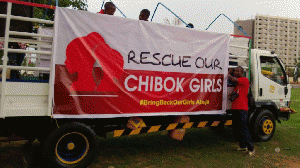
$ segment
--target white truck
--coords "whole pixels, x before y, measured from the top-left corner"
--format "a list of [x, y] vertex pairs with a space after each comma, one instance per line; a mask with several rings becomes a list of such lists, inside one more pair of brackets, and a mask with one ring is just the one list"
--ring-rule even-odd
[[[257, 50], [251, 50], [251, 38], [232, 35], [237, 39], [246, 39], [247, 43], [246, 47], [235, 40], [230, 44], [232, 49], [228, 50], [230, 35], [174, 27], [155, 23], [139, 21], [61, 8], [56, 8], [55, 21], [51, 21], [11, 15], [12, 2], [32, 6], [41, 6], [37, 4], [5, 0], [0, 1], [7, 4], [7, 13], [0, 16], [6, 20], [5, 37], [0, 37], [4, 44], [4, 60], [1, 66], [2, 70], [0, 109], [0, 136], [17, 135], [27, 140], [29, 146], [36, 138], [41, 144], [46, 167], [87, 167], [95, 156], [99, 146], [96, 136], [105, 137], [106, 133], [113, 132], [115, 137], [167, 130], [208, 127], [217, 128], [232, 124], [230, 102], [225, 99], [232, 88], [226, 84], [227, 68], [239, 66], [244, 67], [251, 82], [251, 92], [255, 101], [249, 107], [249, 125], [253, 138], [265, 141], [270, 140], [275, 133], [276, 121], [288, 120], [292, 111], [289, 107], [291, 89], [282, 63], [274, 53]], [[11, 20], [18, 20], [49, 24], [54, 24], [54, 42], [45, 39], [52, 39], [51, 35], [13, 31], [9, 29]], [[35, 67], [7, 66], [8, 53], [26, 53], [37, 54], [37, 61], [49, 59], [49, 67]], [[9, 79], [6, 75], [7, 69], [35, 71], [40, 76], [39, 80], [26, 81]], [[8, 49], [8, 42], [22, 42], [36, 46], [36, 50]], [[45, 51], [40, 48], [44, 45], [52, 45], [52, 51]], [[32, 37], [31, 39], [17, 38], [11, 38], [10, 35]], [[46, 9], [52, 7], [43, 5]]]

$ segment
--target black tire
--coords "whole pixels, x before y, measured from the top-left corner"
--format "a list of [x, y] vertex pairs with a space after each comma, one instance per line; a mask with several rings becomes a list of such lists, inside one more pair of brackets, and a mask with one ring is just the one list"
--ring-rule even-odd
[[262, 110], [260, 110], [259, 113], [252, 118], [250, 124], [250, 128], [252, 136], [252, 139], [255, 141], [269, 141], [273, 136], [275, 132], [276, 125], [276, 121], [274, 116], [273, 113], [268, 110], [264, 109]]
[[44, 158], [45, 162], [48, 167], [55, 167], [76, 168], [84, 168], [89, 166], [95, 157], [98, 151], [99, 147], [96, 135], [94, 131], [90, 128], [84, 124], [75, 122], [73, 123], [69, 123], [62, 126], [53, 131], [48, 137], [45, 142], [43, 150]]

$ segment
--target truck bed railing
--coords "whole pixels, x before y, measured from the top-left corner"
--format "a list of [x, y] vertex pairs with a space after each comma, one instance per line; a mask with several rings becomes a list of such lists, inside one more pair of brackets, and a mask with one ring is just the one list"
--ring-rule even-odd
[[230, 36], [236, 37], [240, 37], [244, 38], [249, 39], [249, 42], [247, 47], [243, 46], [241, 46], [231, 45], [230, 47], [234, 48], [247, 49], [248, 51], [248, 58], [249, 56], [248, 63], [248, 67], [244, 67], [244, 69], [248, 69], [248, 78], [251, 82], [251, 54], [252, 42], [252, 38], [239, 26], [234, 22], [226, 15], [222, 13], [218, 15], [209, 25], [206, 29], [207, 31], [210, 28], [213, 23], [215, 23], [215, 22], [220, 16], [224, 16], [226, 18], [232, 23], [233, 23], [235, 27], [236, 27], [241, 31], [242, 31], [245, 36], [236, 35], [232, 35]]
[[163, 6], [165, 8], [170, 12], [182, 22], [189, 28], [191, 28], [187, 23], [170, 9], [160, 2], [157, 4], [157, 5], [151, 18], [151, 22], [152, 21], [154, 17], [159, 5]]
[[[17, 115], [10, 113], [20, 112], [14, 108], [10, 109], [5, 102], [8, 101], [9, 97], [13, 96], [11, 92], [7, 92], [8, 89], [11, 89], [12, 85], [10, 81], [7, 77], [8, 70], [17, 70], [34, 71], [52, 74], [51, 71], [51, 66], [47, 67], [38, 67], [38, 63], [41, 59], [44, 60], [52, 61], [51, 54], [52, 56], [52, 51], [46, 51], [41, 49], [46, 46], [51, 49], [53, 37], [48, 35], [29, 32], [22, 32], [14, 31], [10, 30], [10, 24], [11, 20], [30, 22], [40, 24], [44, 24], [53, 25], [55, 21], [19, 16], [15, 16], [11, 14], [12, 8], [12, 3], [17, 4], [50, 9], [55, 9], [55, 7], [47, 5], [33, 3], [13, 0], [0, 0], [0, 2], [7, 2], [7, 10], [6, 14], [0, 14], [0, 18], [4, 18], [6, 23], [4, 37], [0, 37], [0, 41], [4, 41], [3, 52], [3, 65], [0, 65], [0, 69], [2, 69], [2, 77], [0, 89], [1, 89], [0, 112], [0, 118], [4, 118], [11, 115]], [[22, 84], [22, 80], [16, 80], [21, 82], [20, 85], [36, 90], [30, 99], [30, 94], [28, 100], [36, 100], [39, 96], [42, 99], [46, 99], [48, 103], [47, 103], [42, 107], [36, 107], [39, 112], [33, 111], [32, 110], [32, 114], [50, 116], [52, 112], [52, 104], [53, 94], [52, 87], [50, 87], [52, 84], [51, 79], [49, 84], [36, 84], [33, 86]], [[8, 57], [9, 53], [25, 53], [25, 59], [36, 58], [36, 67], [28, 67], [28, 61], [26, 66], [16, 66], [8, 65]], [[15, 49], [9, 48], [8, 43], [11, 42], [19, 42], [29, 44], [29, 47], [35, 50]], [[20, 95], [15, 95], [17, 99], [21, 99], [20, 97], [23, 93], [18, 94]], [[49, 89], [38, 91], [42, 88], [51, 88]], [[15, 81], [13, 85], [19, 85]], [[23, 110], [29, 112], [28, 109]], [[40, 88], [34, 88], [36, 87], [42, 87]], [[30, 114], [24, 114], [25, 116]], [[44, 113], [39, 113], [42, 111]]]
[[[238, 37], [249, 39], [248, 45], [247, 47], [245, 46], [230, 45], [230, 47], [234, 48], [247, 49], [248, 51], [248, 67], [245, 67], [245, 69], [251, 70], [251, 54], [252, 42], [252, 38], [239, 26], [234, 22], [226, 15], [222, 13], [218, 15], [209, 25], [206, 29], [207, 31], [210, 28], [213, 23], [215, 23], [215, 22], [220, 16], [224, 16], [226, 18], [232, 23], [233, 23], [235, 27], [236, 27], [241, 31], [242, 31], [245, 36], [235, 35], [231, 35], [232, 37], [236, 37], [240, 38]], [[251, 82], [251, 71], [248, 71], [248, 77]], [[231, 66], [234, 67], [236, 66]]]
[[9, 31], [9, 34], [12, 35], [26, 36], [31, 37], [41, 37], [48, 38], [52, 38], [52, 36], [45, 35], [41, 34], [32, 33], [20, 32], [13, 31]]
[[239, 26], [234, 22], [227, 16], [226, 15], [221, 13], [221, 14], [218, 15], [209, 25], [206, 29], [207, 31], [213, 23], [221, 16], [223, 16], [229, 20], [230, 22], [234, 24], [234, 26], [236, 26], [239, 30], [243, 32], [245, 36], [250, 37], [245, 31], [240, 28], [240, 26]]
[[[46, 24], [54, 24], [54, 21], [40, 19], [34, 18], [25, 17], [21, 16], [14, 16], [12, 15], [9, 17], [13, 20], [26, 21], [32, 22], [36, 22]], [[7, 15], [3, 14], [0, 14], [0, 18], [7, 18]]]
[[230, 45], [230, 47], [237, 48], [246, 49], [250, 49], [247, 47], [234, 45]]
[[[31, 44], [46, 45], [51, 45], [51, 42], [48, 41], [38, 40], [39, 41], [31, 39], [13, 38], [9, 38], [9, 42], [18, 42]], [[35, 45], [29, 45], [30, 48], [37, 48], [37, 46]], [[4, 41], [4, 38], [2, 37], [0, 37], [0, 41]]]
[[233, 55], [229, 55], [229, 58], [237, 58], [248, 59], [248, 56], [241, 56]]
[[[23, 70], [38, 71], [48, 71], [52, 70], [50, 68], [36, 67], [32, 67], [18, 66], [6, 66], [7, 69], [16, 70]], [[0, 68], [3, 68], [2, 64], [1, 66], [0, 64]]]
[[[229, 68], [234, 68], [238, 66], [239, 66], [243, 67], [246, 71], [247, 76], [250, 81], [251, 81], [251, 49], [252, 41], [251, 37], [246, 36], [234, 35], [230, 35], [233, 37], [230, 46], [229, 61], [237, 63], [237, 66], [229, 65]], [[243, 39], [245, 41], [240, 42], [234, 40], [241, 40]], [[244, 42], [244, 46], [243, 44]]]

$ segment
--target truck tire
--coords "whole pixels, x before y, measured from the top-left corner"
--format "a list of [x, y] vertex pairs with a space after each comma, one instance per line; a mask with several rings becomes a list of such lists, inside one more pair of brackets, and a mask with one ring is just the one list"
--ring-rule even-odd
[[44, 158], [45, 161], [48, 167], [53, 167], [79, 168], [88, 167], [91, 163], [99, 150], [99, 146], [97, 140], [95, 132], [90, 128], [84, 124], [75, 122], [69, 123], [62, 126], [53, 131], [49, 136], [45, 142], [43, 150]]
[[253, 120], [252, 118], [250, 124], [250, 128], [252, 135], [252, 139], [255, 141], [269, 141], [273, 136], [275, 132], [276, 125], [276, 121], [274, 116], [273, 113], [266, 109], [262, 109], [258, 114], [259, 115], [254, 115]]

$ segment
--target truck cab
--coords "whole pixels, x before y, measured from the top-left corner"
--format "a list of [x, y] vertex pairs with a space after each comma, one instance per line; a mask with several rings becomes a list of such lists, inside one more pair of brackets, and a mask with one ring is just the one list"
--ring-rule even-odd
[[255, 101], [259, 104], [268, 104], [270, 103], [276, 106], [277, 109], [289, 108], [289, 103], [291, 95], [291, 85], [289, 84], [287, 75], [285, 71], [284, 66], [281, 60], [277, 56], [274, 52], [265, 51], [261, 50], [254, 49], [251, 51], [251, 55], [253, 64], [251, 68], [252, 73], [253, 85], [251, 87]]
[[[251, 39], [243, 38], [233, 38], [230, 45], [229, 62], [229, 68], [233, 68], [239, 66], [243, 67], [245, 71], [245, 76], [250, 80], [249, 99], [249, 115], [250, 129], [254, 139], [261, 141], [267, 141], [271, 139], [275, 131], [276, 123], [276, 119], [279, 123], [283, 120], [288, 120], [293, 110], [289, 108], [291, 93], [291, 85], [289, 84], [287, 75], [283, 63], [274, 52], [256, 49], [251, 49]], [[231, 103], [228, 98], [227, 103], [227, 113], [231, 114]], [[234, 88], [235, 87], [229, 84], [228, 87], [228, 96], [230, 95]]]

